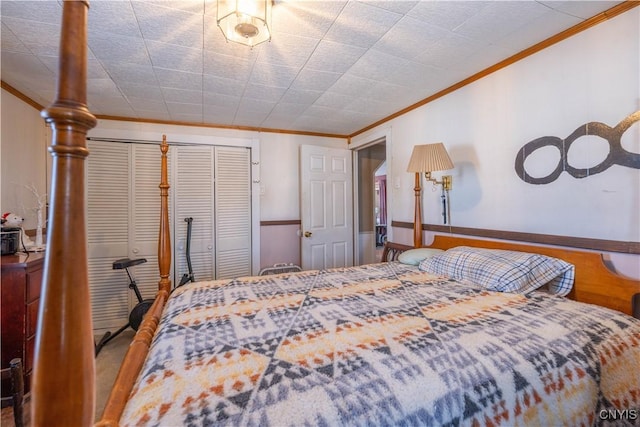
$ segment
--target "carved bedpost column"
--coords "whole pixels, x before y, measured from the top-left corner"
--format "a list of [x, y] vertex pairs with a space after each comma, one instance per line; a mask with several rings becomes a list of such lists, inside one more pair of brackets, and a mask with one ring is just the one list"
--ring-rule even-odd
[[420, 173], [415, 173], [415, 184], [414, 188], [415, 198], [414, 225], [413, 236], [414, 234], [414, 247], [418, 248], [422, 247], [422, 243], [423, 239], [422, 234], [422, 225], [421, 202], [421, 178]]
[[86, 107], [87, 25], [88, 1], [64, 1], [61, 30], [57, 95], [55, 102], [41, 113], [52, 129], [52, 144], [49, 150], [53, 157], [53, 164], [47, 245], [35, 347], [31, 418], [33, 426], [87, 426], [93, 424], [95, 405], [95, 374], [94, 345], [88, 275], [85, 213], [85, 185], [84, 178], [85, 160], [89, 153], [86, 146], [86, 132], [96, 125], [96, 120]]
[[161, 208], [158, 247], [158, 263], [160, 275], [160, 280], [158, 284], [159, 291], [164, 290], [170, 293], [171, 289], [171, 281], [169, 277], [171, 262], [171, 244], [169, 223], [168, 202], [168, 197], [170, 185], [168, 183], [168, 173], [167, 154], [169, 147], [166, 141], [166, 135], [163, 135], [161, 147], [161, 182], [159, 186], [161, 193]]

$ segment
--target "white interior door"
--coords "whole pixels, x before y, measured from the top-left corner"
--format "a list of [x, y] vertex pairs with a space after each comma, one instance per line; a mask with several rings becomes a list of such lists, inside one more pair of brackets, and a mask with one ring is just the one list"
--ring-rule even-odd
[[302, 145], [300, 161], [301, 216], [302, 232], [301, 256], [303, 269], [320, 269], [349, 266], [353, 266], [353, 208], [352, 185], [352, 154], [350, 150], [316, 146]]

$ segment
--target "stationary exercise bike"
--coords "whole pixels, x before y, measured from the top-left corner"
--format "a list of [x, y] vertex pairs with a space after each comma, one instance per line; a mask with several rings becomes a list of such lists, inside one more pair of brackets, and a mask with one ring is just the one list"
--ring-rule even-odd
[[129, 315], [129, 322], [112, 334], [110, 331], [105, 333], [104, 335], [95, 347], [95, 355], [97, 356], [102, 347], [129, 327], [137, 331], [146, 313], [153, 303], [154, 299], [149, 299], [143, 300], [134, 278], [128, 268], [148, 262], [143, 258], [135, 259], [123, 258], [113, 262], [113, 269], [123, 269], [126, 271], [129, 278], [129, 283], [128, 287], [133, 290], [138, 301], [136, 305], [131, 311]]

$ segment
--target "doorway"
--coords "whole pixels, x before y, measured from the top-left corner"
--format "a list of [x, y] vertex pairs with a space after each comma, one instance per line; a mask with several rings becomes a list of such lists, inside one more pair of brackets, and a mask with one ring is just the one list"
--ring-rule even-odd
[[361, 265], [380, 261], [382, 245], [386, 239], [388, 215], [387, 210], [387, 162], [387, 148], [386, 139], [382, 138], [363, 148], [357, 150], [357, 174], [358, 212], [357, 216], [358, 228], [358, 246], [357, 263]]

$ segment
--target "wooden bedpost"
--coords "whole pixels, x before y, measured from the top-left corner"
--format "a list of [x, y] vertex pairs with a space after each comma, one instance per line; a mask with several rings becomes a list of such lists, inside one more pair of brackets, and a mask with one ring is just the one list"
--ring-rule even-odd
[[95, 405], [95, 374], [94, 345], [88, 275], [85, 211], [85, 160], [89, 153], [86, 146], [86, 132], [97, 124], [86, 105], [87, 29], [88, 1], [64, 1], [62, 19], [59, 58], [59, 71], [56, 101], [41, 113], [52, 129], [52, 144], [50, 149], [53, 159], [52, 183], [50, 193], [50, 214], [47, 229], [48, 235], [34, 356], [34, 371], [32, 379], [32, 403], [31, 418], [33, 426], [87, 426], [93, 424]]
[[171, 291], [171, 282], [169, 277], [171, 262], [171, 248], [168, 207], [168, 196], [169, 192], [168, 175], [167, 154], [169, 147], [166, 141], [166, 135], [163, 135], [161, 150], [161, 181], [159, 185], [161, 196], [161, 207], [158, 246], [158, 262], [160, 277], [158, 285], [159, 290]]

